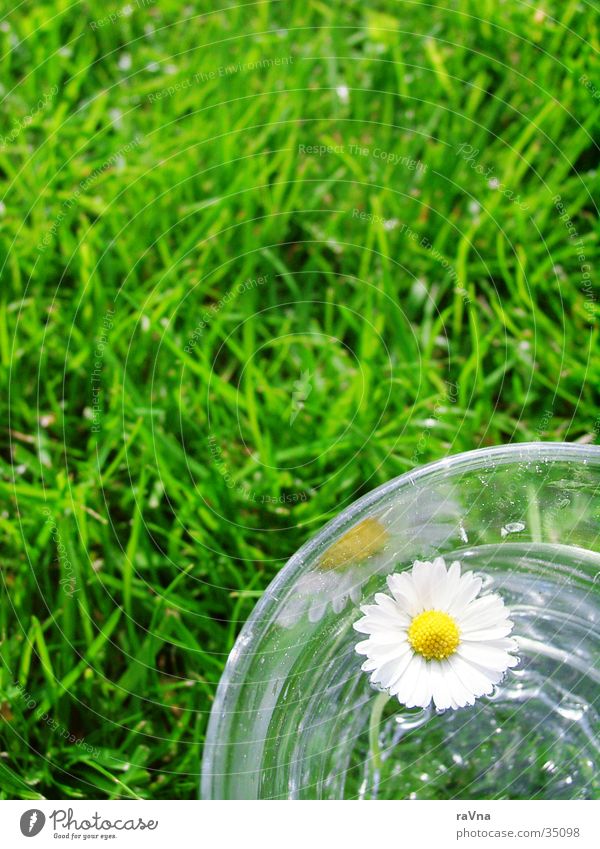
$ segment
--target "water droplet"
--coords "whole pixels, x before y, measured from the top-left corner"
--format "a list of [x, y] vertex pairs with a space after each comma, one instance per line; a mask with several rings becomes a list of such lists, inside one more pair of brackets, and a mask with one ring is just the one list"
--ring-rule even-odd
[[511, 522], [506, 524], [501, 530], [501, 536], [504, 537], [509, 534], [516, 533], [523, 531], [526, 527], [525, 523], [519, 521], [517, 522]]

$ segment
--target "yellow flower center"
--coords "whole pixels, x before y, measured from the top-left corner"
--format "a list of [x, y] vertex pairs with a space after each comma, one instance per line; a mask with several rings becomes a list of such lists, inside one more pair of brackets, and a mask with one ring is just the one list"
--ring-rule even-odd
[[459, 629], [453, 618], [447, 613], [437, 610], [427, 610], [416, 616], [412, 621], [408, 630], [408, 639], [414, 651], [420, 654], [427, 660], [442, 660], [452, 655], [456, 650], [460, 642]]

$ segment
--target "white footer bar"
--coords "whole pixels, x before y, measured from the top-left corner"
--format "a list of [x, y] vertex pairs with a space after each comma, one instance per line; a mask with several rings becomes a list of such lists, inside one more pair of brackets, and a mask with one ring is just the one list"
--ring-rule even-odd
[[479, 849], [486, 847], [568, 847], [572, 849], [595, 849], [600, 845], [598, 802], [550, 801], [457, 802], [453, 801], [320, 802], [176, 801], [92, 801], [0, 801], [0, 829], [2, 847], [29, 846], [34, 847], [70, 845], [137, 847], [232, 847], [257, 846], [261, 849], [313, 849], [342, 846], [346, 849], [380, 847], [472, 847]]

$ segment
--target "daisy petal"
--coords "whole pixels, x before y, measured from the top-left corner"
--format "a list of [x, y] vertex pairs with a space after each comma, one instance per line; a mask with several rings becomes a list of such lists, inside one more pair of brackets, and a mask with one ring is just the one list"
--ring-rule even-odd
[[454, 702], [457, 707], [463, 707], [469, 704], [474, 704], [475, 697], [462, 682], [447, 659], [440, 664], [443, 668], [445, 682], [447, 687]]
[[357, 625], [366, 621], [371, 629], [378, 626], [388, 628], [402, 625], [404, 618], [399, 615], [395, 615], [377, 606], [369, 606], [361, 608], [365, 614], [365, 619], [355, 623]]
[[411, 701], [407, 702], [407, 706], [414, 706], [424, 708], [428, 707], [431, 702], [432, 696], [431, 665], [418, 656], [417, 656], [420, 663], [419, 674], [415, 684]]
[[382, 668], [390, 662], [397, 662], [402, 659], [405, 655], [412, 654], [410, 647], [408, 643], [401, 647], [388, 647], [379, 651], [375, 651], [371, 648], [368, 658], [363, 664], [361, 668], [365, 671], [374, 671], [375, 669]]
[[446, 682], [444, 674], [444, 670], [441, 663], [433, 661], [429, 665], [430, 678], [433, 700], [436, 708], [442, 710], [450, 708], [453, 700]]
[[483, 695], [489, 695], [493, 689], [494, 682], [480, 671], [472, 664], [465, 661], [456, 654], [448, 659], [450, 664], [462, 683], [473, 696], [479, 697]]
[[[397, 679], [399, 675], [397, 670], [406, 668], [412, 657], [411, 653], [408, 651], [399, 657], [395, 657], [378, 665], [374, 672], [373, 679], [384, 688], [389, 688]], [[405, 663], [401, 663], [405, 658]]]
[[[498, 684], [504, 677], [506, 670], [500, 671], [478, 665], [471, 662], [469, 664], [471, 669], [481, 674], [492, 686]], [[490, 693], [486, 693], [488, 696]]]
[[433, 697], [433, 692], [432, 669], [434, 665], [426, 661], [423, 661], [422, 671], [418, 681], [414, 701], [416, 707], [426, 708], [431, 704]]
[[383, 593], [376, 593], [375, 599], [380, 608], [389, 615], [400, 621], [408, 626], [411, 620], [411, 616], [393, 599]]
[[459, 656], [467, 661], [495, 671], [505, 671], [508, 667], [516, 665], [517, 659], [509, 654], [505, 651], [493, 648], [485, 643], [462, 642], [457, 651]]
[[488, 641], [500, 639], [506, 637], [513, 629], [513, 623], [509, 620], [505, 620], [491, 627], [485, 628], [478, 630], [471, 630], [467, 628], [461, 631], [461, 635], [465, 640], [474, 641]]
[[509, 652], [514, 652], [518, 650], [518, 643], [516, 639], [507, 637], [495, 640], [486, 641], [486, 645], [488, 645], [492, 648], [500, 649]]
[[418, 599], [411, 579], [407, 573], [398, 573], [388, 577], [387, 582], [388, 586], [400, 608], [413, 617], [417, 611]]
[[[435, 609], [446, 610], [454, 597], [458, 589], [460, 581], [460, 565], [458, 561], [454, 561], [446, 573], [444, 564], [444, 578], [438, 573], [432, 592], [432, 603]], [[436, 558], [434, 565], [440, 561], [444, 563], [443, 558]]]
[[490, 621], [494, 622], [498, 620], [506, 617], [507, 612], [502, 599], [497, 594], [491, 594], [477, 599], [468, 604], [460, 616], [461, 625], [476, 626], [482, 624], [486, 624]]
[[418, 601], [417, 606], [417, 610], [424, 610], [432, 606], [432, 602], [431, 598], [433, 583], [433, 573], [432, 575], [433, 564], [426, 562], [416, 561], [413, 567], [412, 574], [413, 583]]
[[396, 671], [388, 686], [389, 695], [394, 695], [396, 687], [401, 680], [408, 666], [411, 662], [414, 656], [411, 652], [407, 652], [396, 664]]
[[474, 576], [472, 571], [461, 576], [458, 588], [452, 600], [448, 606], [448, 613], [454, 616], [460, 616], [464, 611], [469, 603], [476, 597], [480, 590], [482, 585], [482, 580]]
[[377, 634], [373, 635], [365, 642], [368, 643], [368, 654], [376, 658], [382, 652], [387, 652], [393, 650], [399, 651], [405, 646], [409, 647], [408, 639], [405, 634], [398, 635], [394, 633], [390, 634]]

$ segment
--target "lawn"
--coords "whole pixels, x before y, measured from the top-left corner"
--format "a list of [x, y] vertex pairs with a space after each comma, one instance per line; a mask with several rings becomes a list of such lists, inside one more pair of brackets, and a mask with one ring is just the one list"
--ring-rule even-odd
[[38, 0], [4, 8], [1, 15], [0, 216], [0, 360], [1, 364], [0, 511], [2, 593], [0, 600], [0, 796], [6, 798], [196, 798], [207, 718], [228, 653], [258, 598], [292, 553], [343, 508], [370, 489], [415, 466], [474, 447], [535, 440], [594, 442], [600, 433], [597, 293], [594, 280], [599, 254], [597, 218], [600, 81], [593, 82], [600, 43], [599, 7], [583, 2], [414, 1], [217, 3], [131, 0], [129, 6]]

